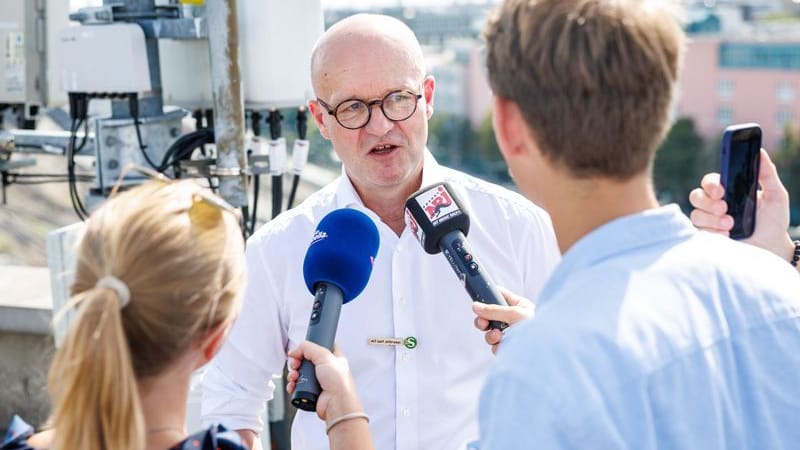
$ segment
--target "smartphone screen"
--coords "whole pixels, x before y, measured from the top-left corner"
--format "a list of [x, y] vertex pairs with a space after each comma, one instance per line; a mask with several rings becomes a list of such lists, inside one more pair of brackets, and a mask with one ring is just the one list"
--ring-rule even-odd
[[730, 233], [731, 238], [742, 239], [750, 237], [754, 232], [761, 142], [761, 129], [755, 124], [733, 125], [726, 130], [723, 137], [721, 181], [725, 189], [725, 199], [728, 206], [728, 214], [734, 218], [734, 225]]

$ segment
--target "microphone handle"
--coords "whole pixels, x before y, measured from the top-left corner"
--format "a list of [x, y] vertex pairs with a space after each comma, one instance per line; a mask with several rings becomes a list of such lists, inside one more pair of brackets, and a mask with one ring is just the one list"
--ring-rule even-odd
[[[337, 286], [321, 281], [317, 286], [308, 329], [306, 339], [332, 351], [338, 325], [340, 313], [343, 302], [343, 293]], [[321, 389], [317, 380], [313, 363], [304, 359], [301, 364], [299, 371], [299, 375], [291, 401], [294, 406], [305, 411], [315, 411]]]
[[[507, 303], [488, 274], [478, 261], [476, 256], [470, 249], [467, 243], [466, 236], [459, 230], [454, 230], [444, 235], [439, 242], [440, 248], [458, 277], [462, 280], [468, 293], [473, 300], [488, 304], [507, 306]], [[505, 323], [498, 321], [489, 321], [489, 328], [503, 330], [509, 326]]]

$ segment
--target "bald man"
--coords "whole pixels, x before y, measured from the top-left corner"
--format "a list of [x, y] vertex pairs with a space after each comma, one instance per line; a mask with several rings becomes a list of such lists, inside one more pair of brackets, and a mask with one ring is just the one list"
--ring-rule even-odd
[[[248, 283], [242, 312], [225, 347], [209, 366], [203, 384], [203, 420], [216, 421], [237, 430], [252, 444], [262, 429], [259, 417], [274, 387], [269, 380], [282, 372], [287, 353], [305, 338], [313, 298], [307, 290], [300, 269], [315, 227], [321, 218], [336, 208], [355, 208], [367, 214], [379, 229], [381, 244], [369, 283], [357, 299], [343, 307], [336, 342], [348, 358], [377, 449], [458, 449], [478, 437], [476, 414], [478, 392], [494, 356], [484, 341], [495, 343], [499, 336], [484, 335], [473, 326], [474, 315], [470, 298], [443, 256], [427, 255], [404, 224], [404, 204], [409, 195], [422, 186], [448, 181], [471, 212], [470, 245], [499, 285], [534, 299], [559, 257], [549, 216], [517, 194], [439, 165], [427, 149], [428, 121], [433, 114], [435, 79], [426, 72], [421, 48], [411, 30], [398, 20], [384, 16], [355, 15], [336, 23], [321, 37], [312, 55], [312, 77], [316, 98], [308, 104], [322, 135], [330, 141], [343, 163], [342, 176], [296, 207], [263, 226], [249, 239], [247, 247]], [[326, 425], [312, 413], [297, 411], [292, 430], [293, 450], [327, 449]], [[513, 298], [502, 319], [512, 323], [531, 314], [531, 305], [516, 305]]]

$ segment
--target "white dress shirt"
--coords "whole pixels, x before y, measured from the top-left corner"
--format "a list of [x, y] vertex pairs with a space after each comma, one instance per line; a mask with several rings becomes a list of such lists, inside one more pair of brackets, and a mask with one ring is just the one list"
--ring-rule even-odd
[[[362, 203], [343, 170], [343, 176], [259, 229], [247, 242], [248, 283], [242, 310], [224, 347], [208, 367], [203, 383], [202, 413], [204, 422], [220, 422], [228, 428], [262, 430], [260, 419], [265, 402], [272, 397], [271, 377], [282, 372], [288, 351], [305, 339], [313, 297], [306, 288], [302, 272], [303, 260], [318, 221], [335, 208], [356, 208], [372, 218], [380, 233], [380, 247], [368, 285], [360, 295], [342, 308], [336, 341], [349, 361], [365, 411], [371, 417], [370, 427], [377, 450], [458, 449], [478, 437], [477, 416], [478, 395], [493, 356], [481, 332], [474, 328], [470, 298], [443, 255], [427, 255], [408, 228], [399, 237]], [[479, 262], [497, 284], [533, 300], [560, 257], [548, 214], [516, 193], [439, 165], [426, 150], [422, 186], [442, 181], [449, 182], [470, 214], [471, 225], [468, 239]], [[298, 411], [292, 427], [292, 449], [312, 450], [329, 448], [324, 423], [313, 413]], [[415, 337], [416, 347], [369, 344], [370, 338], [401, 338]]]

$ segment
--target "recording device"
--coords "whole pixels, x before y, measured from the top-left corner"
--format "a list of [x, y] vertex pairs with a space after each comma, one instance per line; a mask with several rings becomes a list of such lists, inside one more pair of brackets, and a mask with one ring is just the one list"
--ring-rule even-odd
[[[337, 209], [326, 215], [317, 226], [304, 260], [303, 271], [305, 282], [314, 299], [306, 339], [331, 350], [333, 346], [342, 305], [351, 301], [361, 293], [367, 284], [379, 246], [379, 233], [371, 219], [362, 212], [352, 209]], [[315, 411], [318, 398], [321, 390], [315, 374], [314, 364], [305, 359], [301, 364], [298, 378], [291, 402], [295, 407], [308, 411]]]
[[[463, 282], [468, 293], [474, 301], [505, 306], [507, 303], [468, 245], [466, 237], [469, 231], [470, 221], [466, 210], [462, 208], [452, 188], [446, 183], [438, 183], [421, 189], [412, 195], [406, 202], [405, 221], [428, 254], [443, 253], [458, 277]], [[490, 321], [489, 328], [504, 330], [508, 324], [497, 321]]]
[[762, 132], [758, 124], [751, 123], [728, 126], [723, 133], [721, 157], [720, 181], [725, 189], [725, 200], [728, 206], [728, 212], [733, 218], [734, 224], [729, 236], [734, 239], [744, 239], [750, 237], [755, 229], [758, 181]]

